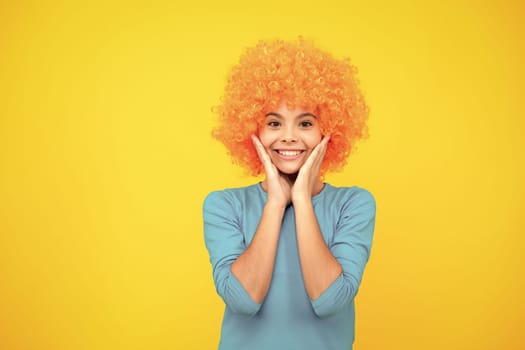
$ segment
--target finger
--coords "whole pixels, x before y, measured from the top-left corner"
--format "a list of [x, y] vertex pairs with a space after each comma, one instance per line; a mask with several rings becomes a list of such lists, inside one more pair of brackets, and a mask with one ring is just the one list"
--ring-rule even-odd
[[318, 158], [317, 159], [317, 170], [318, 172], [325, 158], [328, 147], [329, 139], [330, 141], [330, 136], [325, 136], [321, 142], [321, 147]]
[[257, 136], [253, 135], [251, 135], [252, 141], [254, 145], [258, 155], [261, 161], [264, 163], [265, 160], [269, 159], [269, 157], [266, 151], [262, 145], [262, 144]]
[[274, 168], [270, 158], [264, 147], [257, 136], [255, 135], [251, 135], [252, 141], [259, 157], [267, 174], [271, 172]]
[[330, 138], [329, 136], [325, 136], [321, 141], [314, 149], [312, 152], [311, 156], [312, 160], [311, 165], [310, 164], [312, 170], [317, 173], [318, 172], [323, 161], [326, 153], [327, 147], [328, 142]]
[[312, 158], [313, 165], [317, 164], [318, 163], [323, 159], [326, 152], [327, 146], [327, 144], [329, 140], [329, 136], [325, 136], [318, 145], [315, 146], [310, 156], [310, 158]]
[[325, 136], [321, 142], [322, 149], [320, 151], [320, 155], [319, 157], [321, 164], [326, 154], [326, 152], [328, 148], [328, 143], [330, 139], [330, 136]]

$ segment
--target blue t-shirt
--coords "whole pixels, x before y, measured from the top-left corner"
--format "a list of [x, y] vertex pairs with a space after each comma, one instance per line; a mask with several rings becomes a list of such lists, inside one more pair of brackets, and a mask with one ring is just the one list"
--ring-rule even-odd
[[229, 268], [249, 245], [257, 229], [268, 196], [260, 183], [246, 187], [212, 192], [205, 199], [203, 209], [205, 242], [210, 256], [216, 290], [226, 304], [221, 333], [219, 350], [287, 350], [352, 349], [354, 338], [354, 301], [371, 249], [375, 220], [375, 200], [369, 191], [358, 187], [335, 187], [326, 183], [320, 193], [312, 197], [315, 214], [324, 239], [332, 254], [342, 266], [343, 272], [317, 299], [311, 300], [306, 293], [300, 263], [296, 237], [294, 209], [292, 203], [287, 207], [283, 218], [271, 284], [264, 301], [259, 305], [252, 299]]

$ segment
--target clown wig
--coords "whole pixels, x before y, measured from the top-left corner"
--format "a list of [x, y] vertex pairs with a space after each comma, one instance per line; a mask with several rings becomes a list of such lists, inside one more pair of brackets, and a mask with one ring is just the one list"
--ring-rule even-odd
[[234, 162], [244, 167], [253, 175], [260, 175], [264, 169], [250, 138], [251, 133], [255, 135], [264, 118], [265, 114], [276, 109], [285, 101], [289, 109], [302, 108], [313, 112], [319, 121], [321, 134], [331, 136], [327, 151], [321, 169], [322, 175], [329, 171], [340, 171], [358, 140], [368, 136], [366, 123], [368, 114], [368, 108], [359, 89], [355, 75], [358, 70], [346, 59], [339, 60], [317, 48], [301, 37], [296, 42], [288, 42], [280, 40], [260, 41], [255, 47], [247, 49], [230, 72], [220, 105], [212, 108], [219, 116], [218, 124], [213, 131], [213, 136], [225, 145]]

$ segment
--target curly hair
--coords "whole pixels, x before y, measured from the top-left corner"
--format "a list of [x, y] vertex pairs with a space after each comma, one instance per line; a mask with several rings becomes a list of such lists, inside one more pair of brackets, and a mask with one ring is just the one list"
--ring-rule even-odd
[[219, 115], [218, 124], [211, 134], [225, 145], [234, 162], [245, 168], [254, 176], [260, 175], [264, 170], [249, 136], [257, 133], [258, 127], [262, 122], [266, 113], [276, 109], [284, 100], [290, 110], [299, 106], [314, 113], [319, 121], [321, 134], [331, 136], [327, 151], [320, 171], [322, 175], [330, 171], [340, 171], [344, 166], [357, 141], [368, 136], [367, 122], [368, 110], [355, 77], [357, 70], [347, 58], [338, 60], [328, 53], [317, 48], [310, 42], [300, 37], [297, 41], [289, 42], [281, 40], [259, 41], [255, 47], [247, 49], [230, 72], [222, 99], [221, 104], [211, 109]]

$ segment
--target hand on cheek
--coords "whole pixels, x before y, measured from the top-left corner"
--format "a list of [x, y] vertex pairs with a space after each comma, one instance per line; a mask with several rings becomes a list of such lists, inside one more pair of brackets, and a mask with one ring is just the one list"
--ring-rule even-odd
[[283, 176], [272, 162], [270, 157], [257, 136], [252, 135], [252, 141], [257, 152], [258, 156], [262, 163], [265, 171], [266, 177], [265, 181], [267, 189], [268, 202], [273, 202], [278, 205], [285, 206], [291, 201], [291, 185], [288, 179]]
[[310, 200], [312, 196], [316, 191], [317, 187], [321, 185], [319, 177], [320, 168], [325, 156], [330, 136], [324, 136], [320, 143], [315, 147], [304, 164], [300, 169], [297, 177], [291, 192], [291, 198], [293, 202], [300, 200]]

